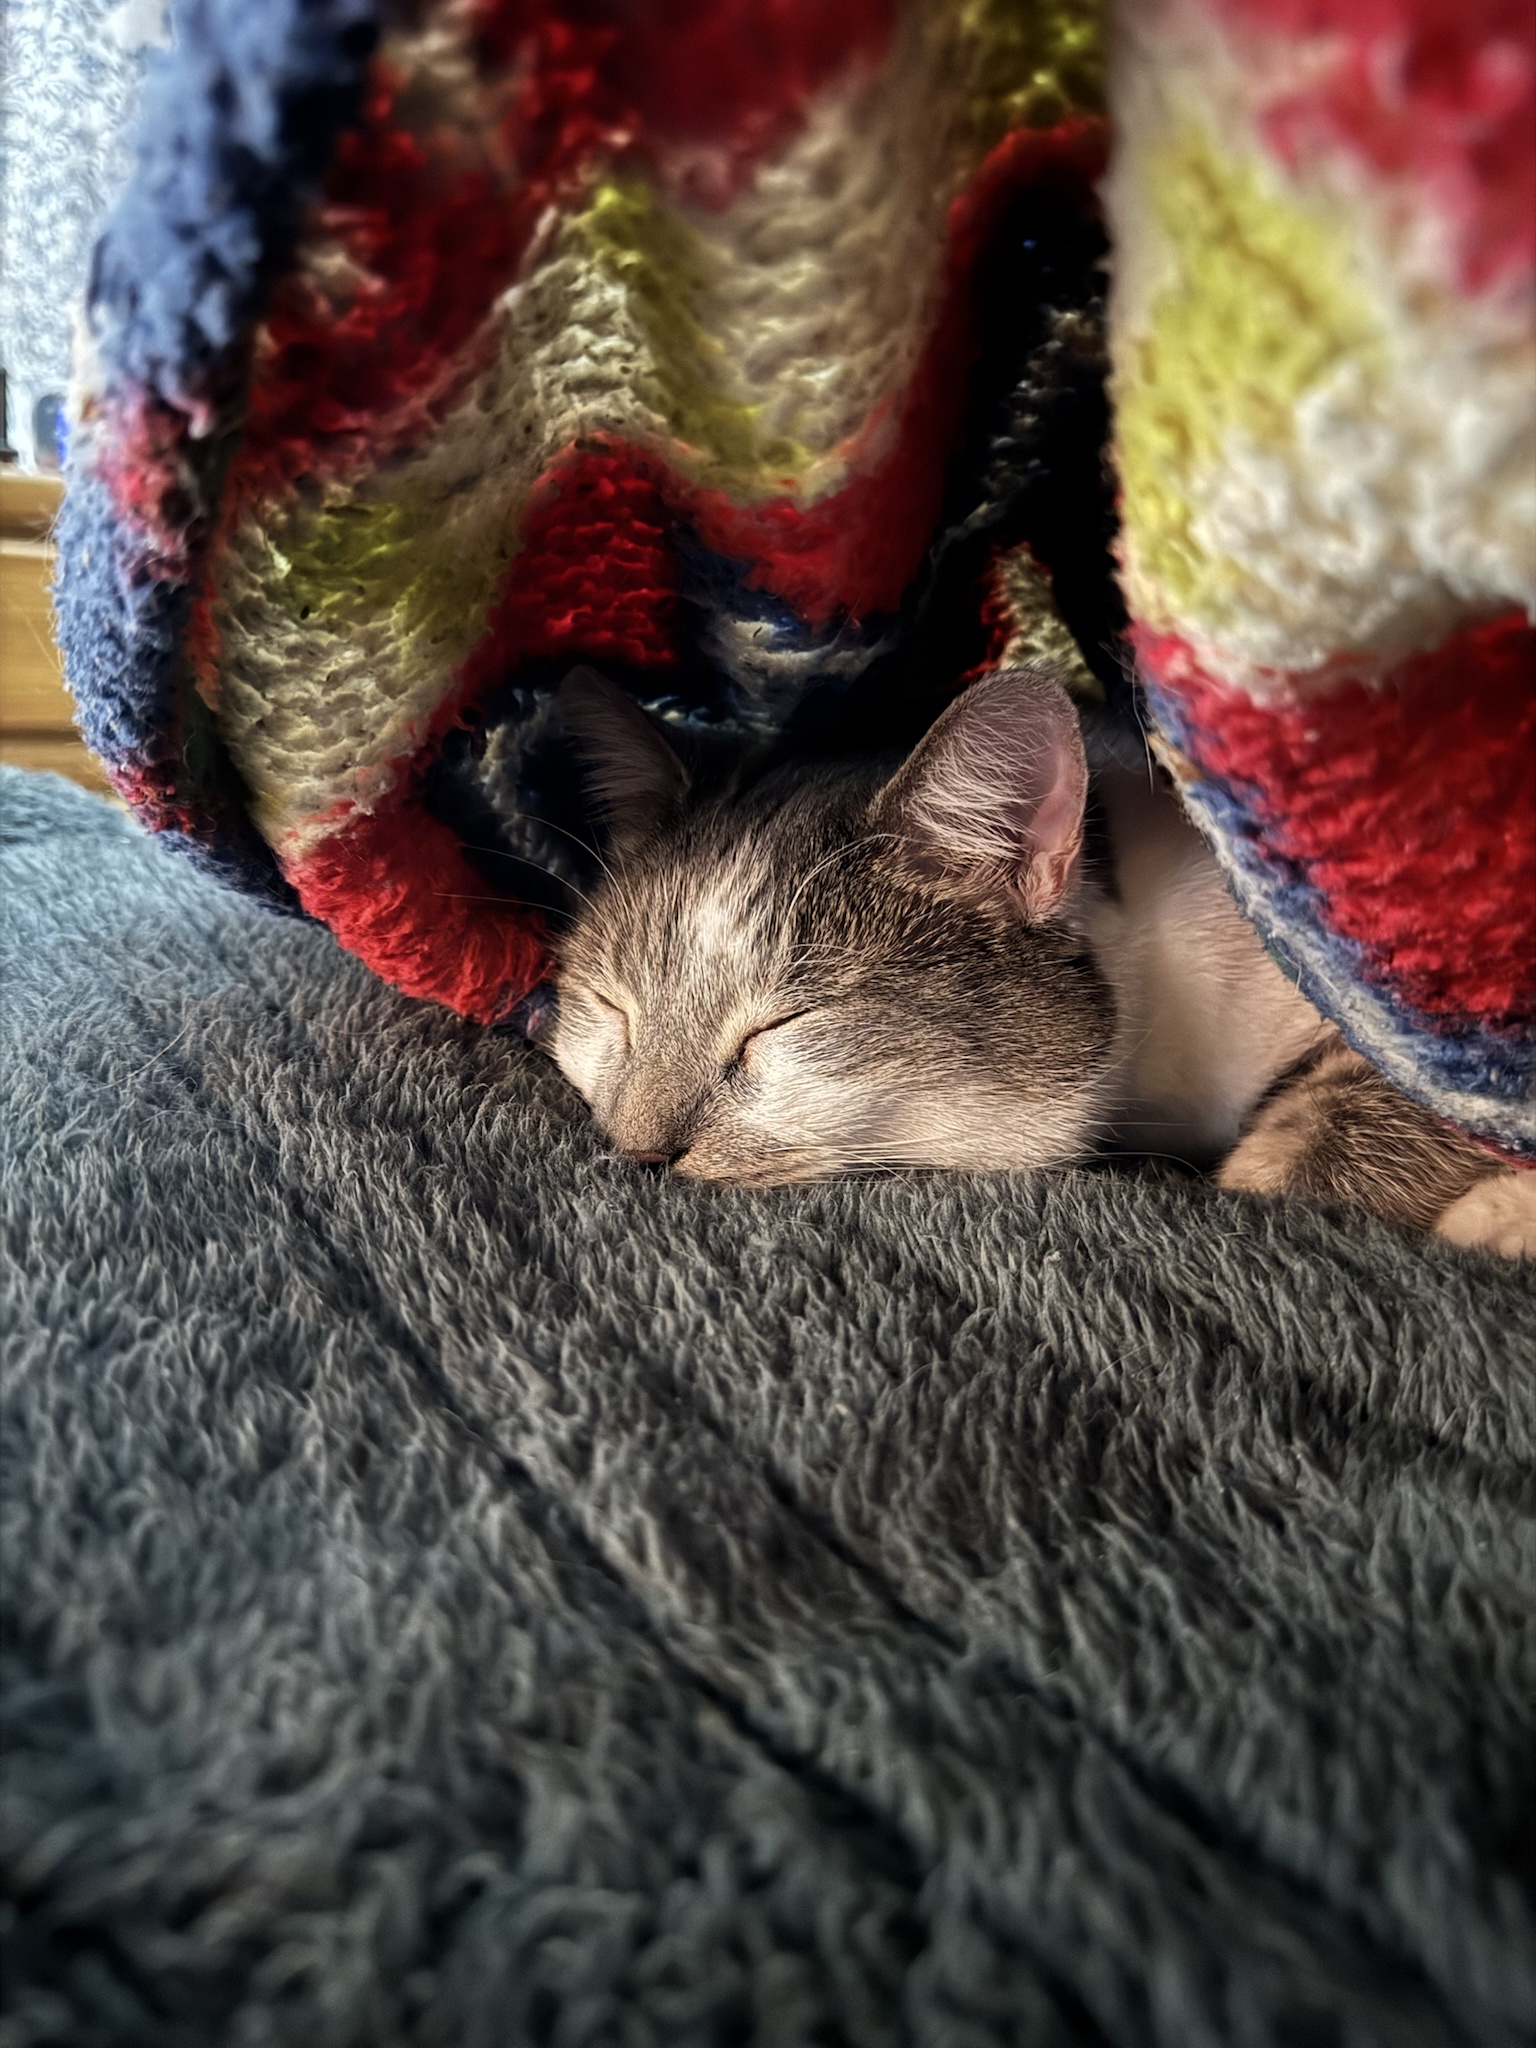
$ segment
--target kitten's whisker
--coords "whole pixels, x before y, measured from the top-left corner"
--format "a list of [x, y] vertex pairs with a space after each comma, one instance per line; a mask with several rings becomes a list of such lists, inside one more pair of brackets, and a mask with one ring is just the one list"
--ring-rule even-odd
[[540, 828], [553, 832], [565, 838], [596, 862], [606, 878], [612, 883], [618, 882], [615, 873], [595, 846], [572, 831], [551, 821], [540, 818], [535, 821]]
[[519, 912], [529, 907], [509, 897], [499, 896], [495, 897], [464, 892], [439, 890], [431, 892], [437, 900], [490, 904], [512, 912]]
[[[530, 866], [553, 881], [559, 886], [568, 890], [589, 909], [594, 908], [593, 900], [574, 883], [546, 868], [530, 857], [510, 852], [503, 849], [465, 842], [466, 850]], [[491, 900], [475, 898], [463, 900]]]

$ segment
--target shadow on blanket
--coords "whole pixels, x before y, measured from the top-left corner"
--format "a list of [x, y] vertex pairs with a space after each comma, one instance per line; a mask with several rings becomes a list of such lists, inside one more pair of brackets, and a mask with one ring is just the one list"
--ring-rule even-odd
[[522, 1045], [391, 994], [319, 929], [277, 919], [208, 885], [91, 797], [5, 772], [7, 1060], [4, 1926], [9, 2047], [206, 2044], [964, 2044], [1516, 2042], [1536, 2014], [1530, 1847], [1536, 1833], [1532, 1534], [1536, 1303], [1520, 1276], [1353, 1221], [1256, 1209], [1187, 1184], [1106, 1172], [968, 1182], [918, 1178], [760, 1194], [639, 1178], [603, 1155], [553, 1073]]

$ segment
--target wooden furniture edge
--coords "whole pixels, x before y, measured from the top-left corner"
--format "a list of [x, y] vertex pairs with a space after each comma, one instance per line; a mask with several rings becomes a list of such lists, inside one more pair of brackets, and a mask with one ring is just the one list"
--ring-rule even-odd
[[62, 480], [0, 467], [0, 762], [28, 768], [52, 770], [99, 792], [109, 789], [103, 770], [85, 747], [73, 725], [71, 701], [64, 686], [54, 638], [50, 588], [53, 551], [50, 539], [62, 499]]
[[62, 480], [58, 477], [24, 473], [0, 466], [0, 540], [48, 541], [62, 501]]

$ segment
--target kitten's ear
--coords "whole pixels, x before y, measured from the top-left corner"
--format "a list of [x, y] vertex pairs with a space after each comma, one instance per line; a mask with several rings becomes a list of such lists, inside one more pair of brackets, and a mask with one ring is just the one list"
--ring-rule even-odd
[[900, 839], [902, 857], [916, 872], [966, 895], [1035, 922], [1050, 917], [1067, 899], [1081, 845], [1088, 775], [1079, 719], [1064, 689], [1045, 668], [998, 670], [970, 686], [948, 707], [876, 799], [872, 823]]
[[562, 719], [583, 757], [589, 794], [616, 831], [626, 836], [645, 832], [681, 801], [688, 788], [688, 775], [681, 761], [647, 715], [622, 691], [590, 667], [571, 669], [560, 686], [556, 699]]

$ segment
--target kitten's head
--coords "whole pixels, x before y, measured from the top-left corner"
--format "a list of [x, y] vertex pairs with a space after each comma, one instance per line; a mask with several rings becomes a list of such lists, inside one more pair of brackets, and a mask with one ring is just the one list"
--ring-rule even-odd
[[903, 765], [780, 769], [732, 798], [696, 801], [679, 757], [634, 703], [587, 670], [567, 678], [560, 704], [588, 760], [594, 792], [612, 822], [608, 872], [559, 949], [559, 1015], [549, 1048], [612, 1142], [629, 1157], [700, 1178], [770, 1184], [874, 1167], [1011, 1168], [1080, 1157], [1093, 1143], [1113, 1048], [1112, 1000], [1072, 919], [1087, 778], [1078, 720], [1061, 686], [1039, 670], [1008, 670], [984, 678], [953, 703]]

